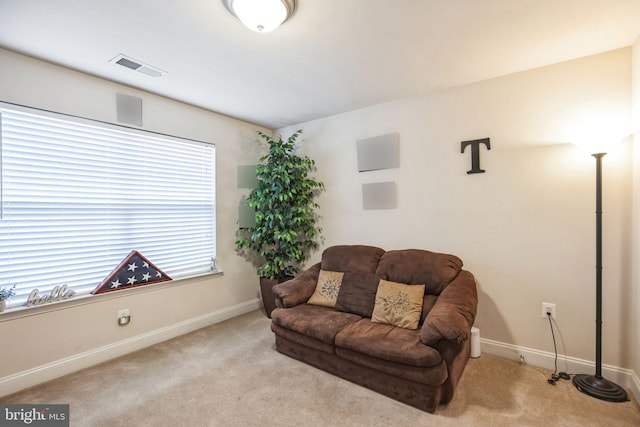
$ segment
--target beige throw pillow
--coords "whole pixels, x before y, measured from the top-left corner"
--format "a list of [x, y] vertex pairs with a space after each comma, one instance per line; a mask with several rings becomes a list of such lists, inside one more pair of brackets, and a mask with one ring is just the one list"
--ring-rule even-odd
[[322, 270], [321, 269], [314, 293], [307, 302], [309, 304], [319, 305], [329, 307], [335, 307], [344, 274], [343, 272], [338, 272]]
[[373, 312], [371, 320], [374, 322], [388, 324], [407, 329], [417, 329], [419, 324], [422, 308], [422, 304], [424, 295], [425, 285], [409, 285], [383, 280], [381, 279], [379, 283]]

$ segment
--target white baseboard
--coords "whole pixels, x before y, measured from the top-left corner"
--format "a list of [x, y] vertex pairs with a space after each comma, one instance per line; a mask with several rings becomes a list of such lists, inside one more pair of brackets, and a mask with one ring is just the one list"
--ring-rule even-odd
[[71, 373], [141, 349], [193, 331], [258, 309], [262, 306], [259, 299], [255, 299], [243, 303], [174, 324], [82, 353], [5, 377], [0, 379], [0, 397], [8, 395], [27, 388]]
[[[520, 362], [522, 355], [525, 363], [547, 369], [552, 373], [555, 368], [555, 354], [534, 349], [500, 342], [481, 338], [481, 352]], [[615, 366], [602, 364], [602, 376], [607, 379], [623, 387], [630, 389], [637, 401], [640, 400], [640, 380], [633, 370], [621, 368]], [[594, 362], [558, 354], [558, 372], [566, 372], [570, 374], [592, 374], [596, 371]]]
[[[144, 348], [216, 323], [259, 309], [262, 305], [258, 298], [240, 304], [139, 335], [63, 359], [8, 376], [0, 379], [0, 397], [8, 395], [27, 388]], [[534, 349], [481, 338], [481, 352], [517, 361], [523, 356], [526, 363], [554, 371], [554, 354]], [[634, 371], [609, 365], [602, 365], [603, 377], [631, 390], [637, 400], [640, 400], [640, 380]], [[586, 360], [558, 355], [558, 370], [573, 374], [578, 373], [590, 374], [594, 372], [594, 363]]]

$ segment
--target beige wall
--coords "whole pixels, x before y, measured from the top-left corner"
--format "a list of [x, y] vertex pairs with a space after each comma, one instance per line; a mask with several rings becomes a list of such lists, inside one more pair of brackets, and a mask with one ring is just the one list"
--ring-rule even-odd
[[[116, 123], [116, 92], [142, 97], [144, 129], [215, 143], [217, 158], [217, 252], [224, 274], [197, 279], [184, 280], [168, 286], [158, 285], [157, 289], [146, 288], [144, 292], [127, 291], [92, 298], [90, 304], [62, 303], [36, 309], [0, 314], [0, 395], [9, 391], [25, 377], [26, 384], [39, 373], [65, 360], [61, 372], [73, 368], [71, 358], [78, 358], [78, 366], [92, 361], [91, 352], [102, 352], [108, 356], [152, 341], [189, 328], [189, 322], [197, 319], [196, 325], [222, 318], [227, 314], [257, 308], [258, 286], [254, 268], [234, 253], [237, 208], [241, 194], [236, 188], [236, 164], [254, 164], [260, 147], [255, 136], [256, 126], [235, 120], [183, 104], [0, 49], [0, 100]], [[116, 311], [129, 307], [133, 321], [128, 327], [117, 327]]]
[[[521, 347], [554, 352], [548, 321], [541, 317], [541, 302], [556, 303], [560, 353], [576, 358], [594, 361], [595, 289], [595, 160], [570, 144], [576, 132], [607, 115], [627, 122], [630, 114], [631, 49], [627, 48], [435, 93], [401, 100], [306, 123], [279, 130], [287, 137], [295, 128], [303, 128], [302, 151], [317, 161], [318, 177], [325, 182], [326, 191], [319, 199], [325, 246], [336, 244], [369, 244], [391, 249], [415, 247], [458, 254], [478, 281], [480, 305], [476, 325], [480, 328], [482, 338]], [[626, 143], [604, 158], [604, 254], [606, 293], [604, 304], [604, 363], [627, 368], [632, 366], [631, 338], [637, 334], [631, 304], [631, 177], [630, 142]], [[357, 173], [356, 140], [397, 131], [400, 136], [400, 167], [396, 169]], [[396, 181], [398, 209], [371, 211], [362, 210], [361, 186], [364, 182]], [[471, 166], [469, 151], [460, 154], [460, 141], [490, 137], [492, 150], [481, 149], [481, 166], [487, 173], [466, 175]]]

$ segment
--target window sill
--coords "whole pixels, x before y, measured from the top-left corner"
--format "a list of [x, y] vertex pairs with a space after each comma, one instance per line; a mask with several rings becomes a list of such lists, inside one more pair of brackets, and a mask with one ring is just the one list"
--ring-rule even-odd
[[2, 322], [61, 310], [65, 310], [73, 307], [97, 303], [113, 299], [117, 299], [148, 292], [151, 292], [177, 286], [181, 286], [193, 283], [194, 279], [200, 280], [224, 275], [223, 269], [218, 271], [195, 276], [186, 277], [165, 282], [115, 291], [96, 295], [88, 294], [78, 296], [68, 300], [29, 307], [25, 305], [8, 308], [4, 311], [0, 313], [0, 322]]

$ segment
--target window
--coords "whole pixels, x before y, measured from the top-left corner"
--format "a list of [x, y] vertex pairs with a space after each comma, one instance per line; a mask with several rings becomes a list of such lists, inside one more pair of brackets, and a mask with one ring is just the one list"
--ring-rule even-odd
[[138, 251], [174, 279], [201, 274], [215, 270], [215, 145], [44, 112], [0, 103], [0, 287], [16, 284], [16, 296], [9, 300], [9, 307], [25, 304], [32, 289], [38, 288], [40, 295], [49, 293], [55, 286], [66, 285], [80, 294], [90, 293], [133, 249]]

